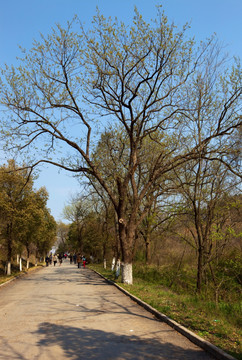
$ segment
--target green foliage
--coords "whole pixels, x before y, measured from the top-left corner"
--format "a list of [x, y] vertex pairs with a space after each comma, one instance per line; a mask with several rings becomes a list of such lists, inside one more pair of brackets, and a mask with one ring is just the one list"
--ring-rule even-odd
[[0, 222], [1, 226], [0, 239], [0, 244], [5, 252], [5, 261], [12, 262], [12, 256], [16, 253], [21, 254], [25, 249], [27, 252], [27, 257], [29, 257], [31, 251], [39, 252], [39, 255], [48, 250], [55, 240], [55, 221], [46, 206], [48, 197], [47, 190], [43, 188], [37, 191], [33, 190], [33, 180], [26, 168], [20, 169], [12, 159], [7, 165], [3, 165], [0, 169]]

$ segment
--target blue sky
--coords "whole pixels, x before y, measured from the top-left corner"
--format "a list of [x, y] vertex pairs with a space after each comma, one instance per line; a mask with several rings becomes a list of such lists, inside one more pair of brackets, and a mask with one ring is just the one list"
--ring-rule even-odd
[[[190, 34], [198, 40], [202, 40], [216, 33], [220, 41], [226, 46], [226, 50], [231, 57], [235, 55], [241, 58], [242, 52], [242, 0], [163, 0], [159, 1], [153, 0], [64, 0], [0, 0], [0, 67], [6, 63], [16, 65], [17, 63], [16, 57], [21, 55], [19, 45], [27, 49], [31, 48], [32, 40], [39, 38], [39, 33], [48, 34], [57, 22], [63, 25], [77, 14], [82, 21], [88, 25], [91, 21], [97, 5], [104, 16], [116, 16], [125, 22], [132, 20], [134, 5], [138, 7], [139, 12], [148, 20], [155, 17], [156, 11], [155, 5], [161, 4], [169, 20], [180, 26], [187, 22], [191, 22]], [[61, 213], [65, 204], [69, 201], [71, 196], [80, 191], [77, 181], [69, 174], [52, 167], [46, 167], [41, 169], [40, 175], [35, 184], [36, 189], [45, 185], [49, 193], [48, 206], [56, 220], [63, 220]], [[6, 162], [0, 152], [0, 163]]]

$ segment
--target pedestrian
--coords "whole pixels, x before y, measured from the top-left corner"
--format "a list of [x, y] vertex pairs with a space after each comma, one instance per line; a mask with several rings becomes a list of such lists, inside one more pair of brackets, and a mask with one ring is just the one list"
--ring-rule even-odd
[[57, 262], [57, 258], [56, 254], [54, 254], [53, 259], [54, 266], [55, 266]]
[[82, 259], [83, 263], [83, 267], [85, 268], [86, 263], [86, 259], [84, 255]]
[[62, 262], [62, 255], [60, 253], [58, 256], [59, 262], [59, 266], [61, 266]]
[[72, 264], [73, 260], [73, 255], [71, 253], [69, 257], [70, 259], [70, 264]]
[[49, 259], [48, 254], [45, 259], [46, 265], [47, 267], [49, 264]]
[[77, 264], [79, 269], [81, 267], [81, 263], [82, 259], [79, 253], [77, 256]]
[[77, 260], [77, 256], [74, 252], [73, 259], [74, 264], [76, 264]]

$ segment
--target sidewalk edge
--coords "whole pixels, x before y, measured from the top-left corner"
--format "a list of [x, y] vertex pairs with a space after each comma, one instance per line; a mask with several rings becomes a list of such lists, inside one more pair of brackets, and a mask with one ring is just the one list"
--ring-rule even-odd
[[197, 335], [193, 332], [181, 325], [164, 314], [155, 309], [151, 306], [135, 296], [130, 293], [114, 282], [106, 278], [101, 274], [95, 270], [91, 269], [93, 271], [105, 280], [110, 284], [113, 285], [145, 309], [154, 315], [155, 317], [164, 322], [186, 337], [192, 342], [198, 346], [202, 348], [219, 360], [236, 360], [234, 357], [228, 354], [221, 349]]
[[7, 281], [6, 281], [1, 284], [0, 285], [0, 289], [3, 285], [4, 286], [12, 282], [13, 281], [18, 279], [24, 276], [31, 274], [31, 273], [41, 269], [44, 268], [40, 265], [41, 266], [33, 267], [29, 268], [32, 270], [29, 271], [25, 270], [20, 273], [19, 275], [15, 276]]

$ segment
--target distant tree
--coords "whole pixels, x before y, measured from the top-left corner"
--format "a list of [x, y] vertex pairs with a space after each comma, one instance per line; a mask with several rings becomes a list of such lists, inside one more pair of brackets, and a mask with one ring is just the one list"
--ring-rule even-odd
[[70, 225], [62, 222], [58, 222], [57, 225], [57, 241], [56, 239], [57, 250], [58, 252], [63, 253], [67, 251], [67, 242], [69, 227]]
[[78, 198], [72, 199], [71, 204], [66, 206], [65, 207], [63, 211], [64, 216], [67, 220], [71, 221], [71, 224], [68, 233], [68, 244], [75, 252], [79, 252], [82, 253], [83, 251], [83, 232], [85, 224], [85, 218], [90, 210], [88, 210], [89, 206], [88, 201], [83, 197]]
[[10, 160], [7, 165], [3, 165], [0, 169], [0, 216], [2, 225], [1, 240], [6, 248], [7, 256], [7, 274], [11, 275], [11, 262], [15, 245], [19, 241], [18, 228], [22, 223], [22, 216], [24, 212], [26, 202], [26, 198], [28, 198], [32, 190], [33, 183], [29, 175], [29, 171], [23, 170], [16, 172], [18, 168], [14, 161]]
[[[27, 269], [29, 266], [29, 259], [31, 247], [36, 246], [43, 236], [49, 236], [44, 231], [43, 226], [46, 222], [47, 217], [50, 217], [48, 208], [46, 208], [47, 194], [46, 190], [43, 188], [37, 191], [33, 190], [33, 180], [28, 170], [23, 170], [18, 167], [13, 160], [10, 160], [7, 165], [3, 165], [0, 169], [0, 217], [2, 226], [1, 235], [1, 240], [7, 251], [7, 274], [11, 275], [11, 262], [14, 251], [18, 249], [18, 251], [25, 247], [27, 251]], [[54, 219], [52, 219], [53, 227], [55, 223]], [[53, 239], [54, 233], [50, 232]]]
[[233, 232], [233, 222], [227, 220], [231, 217], [231, 212], [235, 202], [225, 195], [236, 193], [236, 179], [232, 177], [220, 162], [211, 162], [204, 159], [197, 162], [191, 163], [181, 170], [179, 175], [177, 172], [177, 178], [180, 183], [179, 209], [183, 207], [182, 212], [182, 229], [186, 227], [188, 231], [186, 235], [181, 234], [182, 238], [191, 246], [196, 250], [197, 258], [197, 291], [200, 292], [203, 284], [206, 279], [206, 274], [210, 269], [212, 272], [212, 264], [214, 260], [218, 261], [231, 240], [231, 236]]
[[105, 235], [103, 234], [102, 229], [103, 222], [104, 221], [100, 222], [100, 217], [95, 212], [91, 212], [86, 216], [85, 221], [85, 225], [83, 233], [83, 253], [86, 257], [88, 255], [90, 256], [97, 261], [103, 261], [103, 244], [105, 239]]
[[46, 189], [43, 188], [36, 192], [32, 190], [28, 197], [25, 200], [25, 205], [22, 211], [21, 218], [21, 222], [18, 227], [18, 238], [20, 243], [26, 248], [27, 254], [27, 270], [29, 267], [29, 261], [31, 250], [40, 235], [39, 232], [40, 227], [43, 220], [44, 213], [43, 212], [46, 205], [47, 198], [47, 194]]
[[[113, 260], [114, 258], [116, 263], [120, 256], [120, 245], [118, 227], [118, 218], [112, 203], [109, 197], [103, 188], [93, 176], [87, 176], [90, 195], [92, 200], [93, 208], [99, 219], [99, 220], [102, 225], [101, 227], [102, 231], [103, 260], [107, 258], [107, 253], [111, 249]], [[114, 170], [116, 164], [114, 163], [113, 159], [110, 161], [108, 153], [106, 153], [105, 145], [100, 148], [98, 145], [97, 149], [96, 157], [101, 159], [102, 165], [103, 175], [106, 169], [106, 175], [112, 182], [113, 177], [109, 174], [110, 169]], [[108, 159], [108, 163], [104, 160]], [[109, 185], [112, 187], [112, 184]]]
[[[106, 249], [108, 245], [109, 234], [107, 212], [103, 211], [103, 204], [100, 197], [92, 193], [92, 189], [90, 187], [91, 192], [87, 195], [81, 197], [77, 196], [71, 200], [71, 204], [65, 207], [63, 213], [66, 219], [72, 222], [69, 228], [67, 242], [68, 248], [72, 251], [80, 253], [93, 256], [98, 253], [98, 257], [99, 259], [106, 256]], [[94, 235], [92, 240], [91, 232]], [[99, 251], [102, 247], [103, 251]], [[96, 244], [100, 241], [99, 245]], [[98, 246], [98, 252], [96, 250]], [[100, 254], [103, 253], [103, 256]]]
[[[123, 270], [123, 282], [132, 284], [132, 263], [137, 229], [147, 214], [148, 207], [145, 202], [163, 177], [188, 162], [209, 155], [210, 161], [215, 158], [226, 164], [224, 155], [225, 147], [221, 147], [241, 123], [240, 107], [241, 89], [241, 71], [239, 66], [233, 66], [231, 70], [226, 71], [215, 39], [209, 40], [197, 48], [192, 40], [185, 38], [186, 26], [180, 31], [176, 31], [175, 24], [169, 24], [165, 15], [158, 12], [157, 19], [148, 25], [139, 13], [135, 8], [132, 25], [127, 26], [116, 19], [106, 20], [99, 12], [94, 16], [92, 28], [85, 32], [82, 24], [76, 33], [73, 28], [79, 24], [76, 19], [63, 28], [59, 25], [47, 37], [35, 42], [33, 47], [28, 53], [24, 51], [23, 65], [4, 69], [0, 85], [0, 103], [7, 108], [8, 115], [1, 124], [5, 138], [12, 139], [7, 145], [16, 145], [19, 151], [30, 150], [35, 144], [39, 147], [32, 168], [43, 162], [55, 165], [74, 173], [81, 173], [93, 176], [103, 188], [108, 195], [117, 215], [119, 227], [119, 237], [124, 265]], [[107, 182], [99, 161], [93, 155], [99, 130], [104, 133], [110, 126], [114, 129], [118, 127], [122, 134], [119, 146], [125, 138], [122, 160], [119, 165], [119, 169], [111, 182]], [[157, 151], [152, 157], [152, 161], [142, 175], [147, 180], [140, 182], [140, 162], [145, 138], [157, 144]], [[212, 102], [214, 104], [213, 111], [203, 124], [199, 144], [195, 142], [192, 134], [193, 122], [191, 114], [200, 110], [205, 114]], [[199, 101], [199, 92], [193, 89], [196, 82], [206, 85], [206, 101]], [[238, 173], [235, 163], [228, 165], [233, 173]], [[196, 107], [190, 101], [191, 94], [198, 99]], [[58, 148], [59, 158], [54, 153]]]
[[[40, 189], [37, 193], [37, 198], [36, 200], [39, 207], [37, 211], [33, 214], [32, 223], [36, 225], [34, 232], [34, 237], [32, 233], [32, 240], [33, 240], [32, 244], [35, 249], [36, 257], [44, 257], [46, 253], [48, 253], [53, 245], [57, 242], [57, 224], [53, 216], [51, 215], [49, 210], [46, 205], [47, 198], [45, 198], [45, 193], [44, 189]], [[31, 222], [29, 225], [31, 226]]]
[[41, 253], [41, 255], [48, 252], [52, 246], [56, 243], [57, 239], [57, 224], [54, 218], [47, 209], [45, 209], [42, 220], [42, 222], [40, 230], [40, 235], [37, 241], [37, 243], [38, 249], [42, 248]]
[[[158, 198], [154, 197], [154, 200], [150, 202], [150, 206], [146, 216], [140, 226], [139, 231], [144, 241], [145, 245], [145, 260], [147, 265], [152, 263], [151, 250], [152, 240], [154, 237], [161, 237], [161, 234], [167, 232], [171, 223], [173, 218], [175, 217], [176, 213], [175, 209], [171, 206], [167, 204], [164, 200], [160, 203]], [[168, 201], [170, 200], [168, 196]]]

